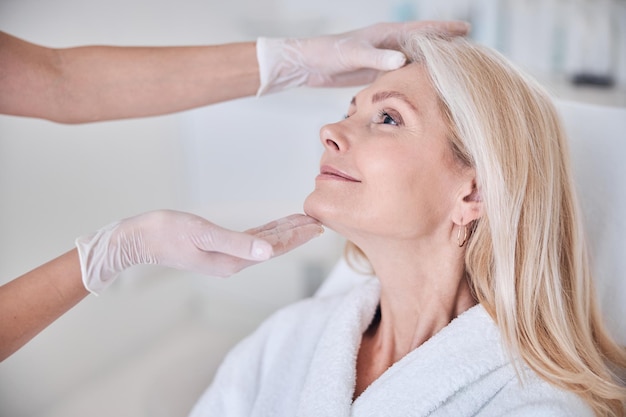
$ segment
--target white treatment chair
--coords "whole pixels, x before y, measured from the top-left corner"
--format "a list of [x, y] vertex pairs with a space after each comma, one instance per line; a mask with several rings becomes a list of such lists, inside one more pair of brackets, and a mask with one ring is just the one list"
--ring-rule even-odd
[[[580, 204], [582, 208], [599, 302], [607, 324], [611, 332], [622, 345], [626, 345], [626, 108], [608, 107], [562, 101], [558, 101], [557, 105], [566, 129], [570, 143], [573, 170]], [[317, 296], [345, 292], [353, 285], [363, 279], [363, 275], [356, 273], [341, 258], [317, 292]]]

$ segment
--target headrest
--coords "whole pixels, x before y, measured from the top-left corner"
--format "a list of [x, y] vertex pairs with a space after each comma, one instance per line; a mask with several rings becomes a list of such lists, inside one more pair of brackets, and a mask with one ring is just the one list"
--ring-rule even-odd
[[578, 196], [583, 213], [592, 264], [600, 306], [610, 329], [619, 342], [626, 346], [626, 159], [626, 108], [609, 107], [569, 102], [556, 102], [569, 138], [573, 170]]

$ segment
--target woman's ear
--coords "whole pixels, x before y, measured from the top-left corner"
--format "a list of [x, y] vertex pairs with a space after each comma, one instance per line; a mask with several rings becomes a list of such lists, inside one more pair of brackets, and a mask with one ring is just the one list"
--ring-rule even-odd
[[482, 214], [483, 207], [481, 195], [476, 183], [475, 178], [472, 178], [461, 190], [461, 192], [457, 201], [457, 207], [456, 207], [453, 220], [455, 224], [461, 225], [465, 225], [480, 218]]

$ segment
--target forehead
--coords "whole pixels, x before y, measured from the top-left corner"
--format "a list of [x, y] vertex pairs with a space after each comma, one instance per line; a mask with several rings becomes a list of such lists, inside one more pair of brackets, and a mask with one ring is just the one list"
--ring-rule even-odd
[[375, 94], [380, 91], [396, 91], [401, 93], [407, 97], [415, 106], [421, 108], [425, 106], [429, 108], [436, 105], [437, 101], [436, 93], [425, 69], [422, 64], [416, 63], [412, 63], [399, 69], [385, 73], [378, 78], [368, 87], [358, 94]]

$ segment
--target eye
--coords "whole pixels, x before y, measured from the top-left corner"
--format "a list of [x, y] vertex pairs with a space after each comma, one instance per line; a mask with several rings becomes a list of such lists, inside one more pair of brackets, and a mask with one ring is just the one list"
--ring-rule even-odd
[[397, 125], [396, 121], [386, 112], [381, 112], [380, 117], [382, 123], [384, 124], [388, 124]]
[[377, 123], [398, 126], [402, 124], [402, 120], [401, 116], [394, 111], [382, 110], [377, 113]]

